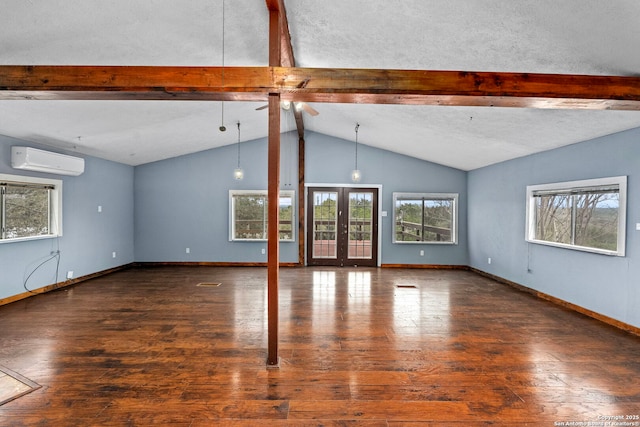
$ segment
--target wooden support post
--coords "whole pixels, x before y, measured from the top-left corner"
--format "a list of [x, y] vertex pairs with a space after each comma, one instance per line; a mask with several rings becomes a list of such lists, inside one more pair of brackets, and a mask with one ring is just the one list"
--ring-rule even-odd
[[268, 149], [268, 358], [267, 363], [268, 367], [279, 367], [278, 346], [278, 295], [279, 273], [279, 211], [280, 145], [280, 94], [269, 94], [269, 126]]
[[298, 237], [299, 241], [298, 254], [298, 263], [300, 266], [304, 266], [305, 258], [304, 260], [305, 240], [306, 242], [305, 229], [306, 214], [305, 207], [305, 140], [303, 136], [300, 136], [298, 143]]
[[[280, 165], [280, 108], [281, 98], [279, 93], [269, 93], [268, 106], [269, 115], [268, 152], [268, 260], [268, 349], [267, 368], [279, 368], [278, 342], [279, 312], [278, 308], [279, 262], [279, 209]], [[278, 10], [270, 10], [269, 59], [270, 66], [281, 66], [280, 36], [281, 30], [281, 18]]]

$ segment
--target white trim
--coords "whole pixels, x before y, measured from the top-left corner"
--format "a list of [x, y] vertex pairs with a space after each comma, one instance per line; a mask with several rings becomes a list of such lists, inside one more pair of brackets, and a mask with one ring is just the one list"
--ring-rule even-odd
[[62, 224], [63, 226], [62, 215], [63, 200], [62, 195], [63, 181], [58, 179], [43, 178], [28, 176], [4, 174], [0, 174], [0, 181], [7, 182], [35, 184], [49, 185], [55, 188], [51, 191], [50, 222], [50, 234], [44, 235], [6, 239], [0, 239], [0, 244], [12, 243], [16, 242], [55, 238], [62, 236]]
[[[526, 186], [526, 215], [525, 240], [531, 243], [564, 248], [599, 254], [614, 256], [625, 256], [626, 240], [626, 214], [627, 184], [627, 176], [611, 177], [543, 184], [533, 185]], [[547, 241], [535, 239], [535, 203], [533, 203], [533, 196], [535, 192], [555, 190], [560, 192], [574, 189], [577, 190], [581, 188], [610, 186], [611, 185], [617, 185], [619, 189], [619, 197], [617, 237], [617, 250], [615, 251]]]
[[341, 183], [305, 183], [305, 187], [313, 187], [336, 188], [378, 188], [379, 190], [383, 189], [381, 184], [373, 184], [353, 183], [349, 184]]
[[[234, 195], [259, 195], [268, 198], [268, 190], [239, 190], [229, 189], [229, 242], [264, 242], [268, 240], [267, 238], [261, 239], [241, 239], [235, 238], [235, 224], [233, 215], [234, 209]], [[279, 197], [286, 196], [290, 197], [292, 204], [292, 238], [287, 240], [279, 239], [279, 243], [289, 243], [297, 241], [297, 227], [295, 227], [297, 215], [297, 205], [296, 190], [279, 190]]]
[[[458, 245], [458, 215], [459, 193], [426, 193], [404, 192], [394, 192], [392, 200], [392, 243], [397, 244], [416, 244], [439, 245]], [[433, 200], [453, 200], [452, 237], [451, 241], [396, 241], [396, 222], [395, 218], [396, 202], [399, 197], [414, 198], [421, 198]]]

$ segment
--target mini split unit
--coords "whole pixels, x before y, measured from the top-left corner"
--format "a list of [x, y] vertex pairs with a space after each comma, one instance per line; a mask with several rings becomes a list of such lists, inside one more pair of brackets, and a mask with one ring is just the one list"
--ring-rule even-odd
[[84, 159], [67, 155], [21, 146], [13, 146], [11, 154], [11, 166], [16, 169], [20, 169], [64, 175], [77, 176], [84, 172]]

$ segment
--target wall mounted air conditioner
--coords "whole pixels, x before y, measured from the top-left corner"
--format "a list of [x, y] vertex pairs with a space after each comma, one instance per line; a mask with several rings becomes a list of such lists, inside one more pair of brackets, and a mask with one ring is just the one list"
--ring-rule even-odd
[[16, 169], [20, 169], [64, 175], [77, 176], [84, 172], [84, 159], [67, 155], [21, 146], [12, 146], [11, 157], [11, 166]]

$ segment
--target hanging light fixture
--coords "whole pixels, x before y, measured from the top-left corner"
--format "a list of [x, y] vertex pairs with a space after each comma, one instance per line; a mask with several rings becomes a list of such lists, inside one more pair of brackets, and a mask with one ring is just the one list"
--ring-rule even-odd
[[351, 178], [353, 182], [359, 182], [361, 179], [361, 173], [359, 169], [358, 168], [358, 139], [359, 123], [356, 123], [355, 130], [355, 167], [353, 171], [352, 170]]
[[237, 124], [238, 132], [237, 153], [237, 167], [234, 171], [234, 178], [237, 180], [242, 180], [244, 176], [243, 170], [240, 165], [240, 123], [238, 120]]
[[[221, 81], [221, 85], [224, 89], [224, 78], [225, 56], [225, 2], [226, 1], [222, 0], [222, 60]], [[225, 132], [226, 128], [224, 124], [224, 99], [221, 102], [221, 124], [219, 128], [220, 132]]]

